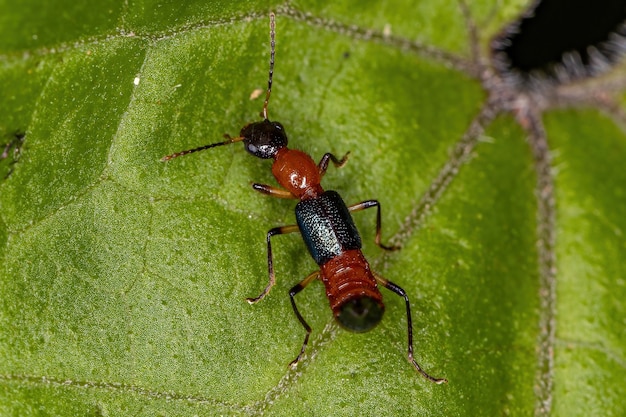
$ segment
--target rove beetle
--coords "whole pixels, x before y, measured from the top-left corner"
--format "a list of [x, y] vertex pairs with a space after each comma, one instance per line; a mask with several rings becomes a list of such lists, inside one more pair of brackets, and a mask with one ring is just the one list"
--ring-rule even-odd
[[408, 360], [420, 374], [430, 381], [439, 384], [447, 382], [445, 378], [434, 378], [424, 371], [413, 357], [412, 321], [408, 296], [402, 288], [373, 272], [361, 251], [361, 239], [350, 212], [377, 207], [375, 244], [386, 250], [398, 249], [381, 244], [381, 216], [380, 203], [376, 200], [367, 200], [348, 207], [336, 191], [324, 191], [320, 183], [330, 163], [339, 168], [346, 164], [349, 153], [339, 159], [331, 153], [326, 153], [317, 165], [308, 154], [287, 147], [288, 140], [283, 125], [268, 119], [268, 104], [271, 92], [275, 51], [275, 15], [270, 13], [270, 65], [268, 87], [262, 113], [263, 120], [249, 124], [242, 128], [238, 137], [224, 136], [226, 140], [162, 157], [163, 161], [207, 149], [242, 141], [250, 154], [263, 159], [273, 159], [272, 173], [282, 188], [256, 183], [252, 184], [253, 188], [261, 193], [280, 198], [300, 199], [295, 209], [297, 224], [273, 228], [267, 234], [269, 283], [258, 297], [246, 299], [251, 304], [262, 300], [275, 284], [271, 240], [276, 235], [300, 232], [309, 252], [320, 268], [289, 290], [291, 303], [296, 316], [307, 332], [299, 354], [289, 365], [295, 366], [303, 356], [312, 330], [297, 308], [294, 297], [317, 277], [323, 282], [329, 302], [335, 318], [342, 327], [352, 332], [365, 332], [375, 327], [382, 319], [384, 307], [378, 285], [382, 286], [405, 299], [408, 329]]

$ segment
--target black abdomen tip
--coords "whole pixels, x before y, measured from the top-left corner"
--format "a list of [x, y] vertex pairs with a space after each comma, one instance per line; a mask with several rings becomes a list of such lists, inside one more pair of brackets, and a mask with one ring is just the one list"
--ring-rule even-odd
[[365, 332], [372, 329], [381, 321], [384, 311], [384, 306], [376, 300], [370, 297], [365, 296], [363, 297], [356, 297], [349, 300], [343, 304], [340, 308], [336, 318], [341, 325], [348, 330], [355, 332]]

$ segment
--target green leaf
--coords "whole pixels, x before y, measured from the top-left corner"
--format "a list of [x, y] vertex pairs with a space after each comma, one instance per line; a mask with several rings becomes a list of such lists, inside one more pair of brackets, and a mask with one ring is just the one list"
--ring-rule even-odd
[[[599, 108], [546, 110], [540, 120], [513, 117], [499, 101], [493, 109], [474, 69], [465, 15], [458, 1], [326, 2], [301, 1], [286, 5], [256, 1], [159, 3], [146, 2], [24, 2], [18, 7], [0, 3], [0, 143], [9, 143], [0, 167], [0, 415], [382, 415], [624, 415], [625, 337], [626, 178], [621, 163], [626, 157], [626, 140], [620, 108], [593, 101]], [[269, 162], [252, 158], [238, 145], [218, 148], [162, 163], [161, 156], [220, 140], [224, 133], [236, 134], [246, 123], [259, 120], [263, 97], [249, 98], [268, 81], [268, 9], [277, 10], [276, 68], [269, 115], [284, 124], [292, 147], [306, 151], [317, 160], [326, 152], [352, 155], [344, 168], [330, 167], [322, 185], [338, 191], [349, 204], [376, 198], [383, 206], [383, 240], [402, 244], [400, 252], [384, 253], [374, 244], [375, 213], [355, 213], [371, 268], [405, 289], [411, 301], [416, 359], [428, 373], [449, 379], [448, 385], [433, 385], [420, 376], [406, 360], [406, 316], [403, 299], [383, 289], [387, 315], [376, 329], [366, 334], [350, 334], [334, 324], [321, 283], [315, 282], [295, 297], [300, 311], [314, 329], [305, 356], [295, 370], [286, 366], [298, 354], [305, 332], [292, 311], [287, 291], [316, 268], [298, 235], [277, 236], [273, 241], [277, 283], [268, 297], [252, 306], [244, 298], [257, 295], [267, 283], [266, 231], [275, 226], [294, 223], [294, 201], [263, 197], [249, 188], [250, 181], [274, 184]], [[468, 14], [479, 29], [480, 48], [525, 6], [520, 0], [504, 6], [486, 0], [472, 3]], [[592, 88], [582, 91], [583, 100], [596, 97]], [[539, 145], [546, 138], [550, 152]]]

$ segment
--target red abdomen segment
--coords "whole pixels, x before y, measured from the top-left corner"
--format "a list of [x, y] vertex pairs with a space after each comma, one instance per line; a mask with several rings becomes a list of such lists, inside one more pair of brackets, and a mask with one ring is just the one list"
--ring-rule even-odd
[[382, 318], [384, 311], [382, 296], [378, 288], [377, 283], [370, 269], [367, 261], [359, 249], [345, 251], [322, 265], [320, 277], [325, 286], [330, 305], [335, 317], [340, 324], [347, 329], [356, 332], [362, 332], [370, 330], [378, 324]]

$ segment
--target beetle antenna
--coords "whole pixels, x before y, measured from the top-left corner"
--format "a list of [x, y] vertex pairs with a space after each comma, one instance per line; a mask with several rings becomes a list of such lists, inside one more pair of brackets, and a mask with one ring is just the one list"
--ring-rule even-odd
[[[268, 120], [268, 105], [271, 93], [274, 66], [275, 48], [275, 16], [274, 12], [270, 12], [270, 60], [269, 71], [268, 86], [261, 116], [266, 120]], [[164, 162], [182, 156], [219, 146], [221, 146], [237, 142], [244, 140], [244, 137], [231, 137], [225, 134], [226, 141], [211, 144], [188, 150], [183, 151], [165, 156], [160, 160]]]
[[270, 62], [269, 69], [268, 88], [266, 93], [266, 97], [264, 102], [262, 115], [265, 120], [268, 120], [268, 111], [267, 111], [269, 99], [270, 99], [272, 85], [274, 65], [275, 49], [275, 15], [272, 11], [270, 14]]
[[193, 149], [187, 150], [165, 156], [160, 160], [163, 162], [182, 156], [204, 150], [209, 149], [214, 147], [226, 145], [244, 140], [244, 137], [231, 137], [228, 135], [223, 135], [227, 140], [220, 142], [202, 146]]

